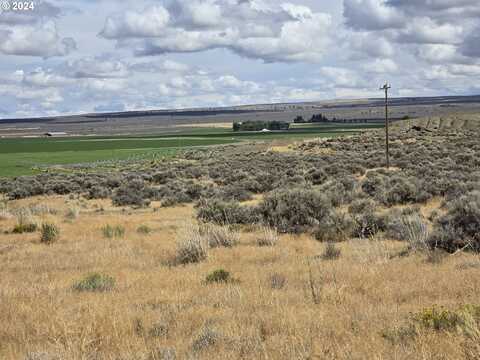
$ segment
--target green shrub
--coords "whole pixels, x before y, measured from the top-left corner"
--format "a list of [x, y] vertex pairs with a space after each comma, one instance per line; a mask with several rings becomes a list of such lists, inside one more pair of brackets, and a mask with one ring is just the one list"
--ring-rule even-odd
[[52, 243], [58, 240], [58, 239], [60, 235], [60, 231], [58, 227], [54, 224], [50, 223], [43, 223], [41, 227], [41, 234], [40, 241], [43, 243]]
[[113, 289], [115, 285], [115, 279], [109, 276], [97, 273], [94, 273], [87, 276], [83, 279], [73, 285], [73, 289], [77, 291], [102, 292], [109, 291]]
[[104, 226], [103, 225], [102, 230], [103, 236], [106, 238], [120, 238], [124, 236], [125, 234], [125, 228], [122, 226], [118, 225], [112, 226], [108, 224]]
[[152, 230], [149, 226], [145, 225], [142, 225], [137, 228], [137, 233], [144, 235], [149, 235], [152, 231]]
[[223, 269], [219, 269], [214, 271], [207, 275], [205, 280], [207, 284], [214, 283], [223, 283], [230, 282], [232, 279], [231, 274]]
[[429, 329], [438, 330], [452, 330], [456, 328], [461, 322], [461, 317], [455, 312], [436, 306], [425, 308], [419, 313], [413, 315], [413, 319], [418, 323], [424, 327]]
[[27, 233], [31, 233], [37, 231], [38, 227], [36, 223], [29, 223], [27, 224], [16, 224], [11, 232], [17, 234]]

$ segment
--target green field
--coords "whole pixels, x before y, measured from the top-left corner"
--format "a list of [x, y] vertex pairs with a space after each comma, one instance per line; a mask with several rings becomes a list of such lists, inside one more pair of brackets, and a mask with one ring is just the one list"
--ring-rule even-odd
[[0, 176], [10, 176], [29, 175], [37, 173], [45, 166], [70, 164], [82, 164], [108, 160], [122, 160], [135, 158], [164, 157], [171, 156], [182, 149], [234, 143], [251, 140], [300, 139], [316, 137], [330, 137], [343, 135], [365, 129], [372, 128], [372, 125], [361, 124], [356, 126], [339, 124], [338, 125], [302, 126], [293, 125], [292, 130], [267, 133], [245, 132], [234, 132], [230, 130], [209, 128], [185, 129], [160, 135], [83, 137], [47, 138], [27, 138], [5, 139], [0, 140]]

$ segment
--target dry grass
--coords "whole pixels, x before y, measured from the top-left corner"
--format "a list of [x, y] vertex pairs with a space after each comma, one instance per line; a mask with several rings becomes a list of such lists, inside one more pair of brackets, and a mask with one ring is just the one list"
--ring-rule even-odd
[[[404, 258], [390, 256], [405, 248], [406, 244], [378, 239], [348, 241], [337, 245], [342, 255], [335, 261], [322, 261], [323, 245], [306, 236], [281, 235], [276, 247], [258, 247], [252, 240], [257, 234], [242, 233], [237, 247], [210, 249], [208, 258], [201, 263], [172, 267], [164, 264], [175, 254], [176, 235], [186, 221], [194, 222], [192, 206], [131, 211], [112, 211], [107, 202], [102, 205], [106, 210], [101, 212], [92, 202], [85, 204], [76, 219], [65, 221], [65, 213], [72, 204], [67, 198], [56, 197], [49, 199], [38, 198], [11, 203], [12, 208], [42, 202], [58, 210], [58, 214], [39, 214], [38, 221], [57, 222], [62, 235], [59, 241], [49, 246], [41, 246], [37, 234], [0, 234], [0, 253], [1, 284], [0, 293], [0, 359], [146, 359], [176, 358], [226, 359], [462, 359], [478, 350], [465, 334], [423, 330], [414, 336], [399, 336], [396, 341], [387, 340], [382, 334], [401, 327], [410, 315], [434, 304], [448, 308], [478, 303], [480, 284], [480, 267], [463, 265], [477, 261], [472, 254], [456, 254], [435, 265], [427, 262], [421, 252]], [[74, 284], [92, 273], [106, 274], [115, 280], [115, 288], [104, 292], [79, 292], [71, 289]], [[205, 285], [205, 276], [220, 267], [234, 275], [236, 282]], [[119, 239], [102, 238], [101, 228], [106, 224], [123, 224], [126, 237]], [[143, 236], [135, 231], [142, 224], [155, 230], [148, 236]], [[1, 230], [11, 229], [16, 222], [14, 218], [0, 221]]]

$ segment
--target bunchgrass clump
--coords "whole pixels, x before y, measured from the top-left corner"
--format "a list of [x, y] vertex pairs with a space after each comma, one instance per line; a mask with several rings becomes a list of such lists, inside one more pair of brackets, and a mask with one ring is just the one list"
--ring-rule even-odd
[[198, 337], [193, 341], [192, 348], [193, 352], [199, 352], [204, 350], [215, 345], [219, 342], [221, 337], [219, 333], [215, 330], [210, 327], [211, 326], [205, 325]]
[[223, 247], [230, 248], [238, 244], [240, 236], [239, 233], [227, 226], [220, 226], [209, 224], [200, 229], [203, 235], [206, 239], [210, 248], [214, 248]]
[[137, 229], [137, 233], [144, 235], [148, 235], [151, 234], [152, 230], [149, 226], [145, 225], [140, 225]]
[[107, 275], [96, 273], [94, 273], [87, 276], [83, 279], [77, 282], [73, 286], [73, 290], [81, 292], [102, 292], [109, 291], [113, 289], [115, 285], [115, 279]]
[[79, 208], [75, 207], [71, 207], [66, 211], [65, 218], [68, 220], [74, 220], [78, 217], [80, 212]]
[[269, 279], [270, 281], [270, 287], [277, 290], [282, 289], [284, 288], [287, 282], [287, 279], [283, 274], [275, 273], [271, 275]]
[[12, 233], [18, 234], [27, 233], [31, 233], [37, 231], [38, 227], [38, 226], [30, 210], [28, 209], [23, 209], [18, 212], [16, 216], [17, 218], [17, 222], [12, 231]]
[[60, 233], [58, 226], [52, 223], [43, 223], [41, 227], [41, 235], [40, 239], [41, 243], [49, 244], [55, 242], [59, 239]]
[[193, 225], [186, 228], [181, 236], [177, 241], [177, 247], [175, 259], [175, 263], [184, 265], [193, 263], [197, 263], [203, 261], [207, 258], [209, 246], [207, 241], [201, 233], [198, 226]]
[[216, 283], [226, 283], [232, 281], [232, 279], [231, 274], [227, 271], [223, 269], [218, 269], [214, 271], [207, 275], [205, 280], [207, 284]]
[[106, 238], [120, 238], [124, 236], [125, 234], [125, 229], [122, 225], [117, 225], [113, 226], [108, 224], [104, 226], [103, 225], [102, 230], [103, 236]]
[[37, 231], [38, 227], [36, 223], [30, 223], [26, 224], [16, 224], [13, 229], [12, 232], [12, 233], [17, 234], [28, 233], [32, 233], [36, 231]]
[[279, 236], [278, 232], [274, 229], [270, 227], [266, 226], [262, 227], [259, 234], [257, 235], [256, 240], [257, 245], [261, 247], [274, 246], [278, 243], [279, 237]]
[[334, 243], [330, 242], [328, 243], [327, 243], [324, 251], [322, 255], [322, 259], [327, 260], [335, 260], [339, 258], [341, 254], [341, 250], [336, 247]]

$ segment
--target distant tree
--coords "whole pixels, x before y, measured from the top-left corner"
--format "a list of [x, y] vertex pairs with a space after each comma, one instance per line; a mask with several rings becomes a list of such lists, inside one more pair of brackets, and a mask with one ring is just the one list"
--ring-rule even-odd
[[304, 116], [298, 116], [294, 119], [294, 123], [304, 123], [306, 122], [304, 118], [302, 117]]
[[315, 123], [328, 122], [329, 122], [329, 119], [325, 116], [322, 114], [313, 114], [309, 122]]

